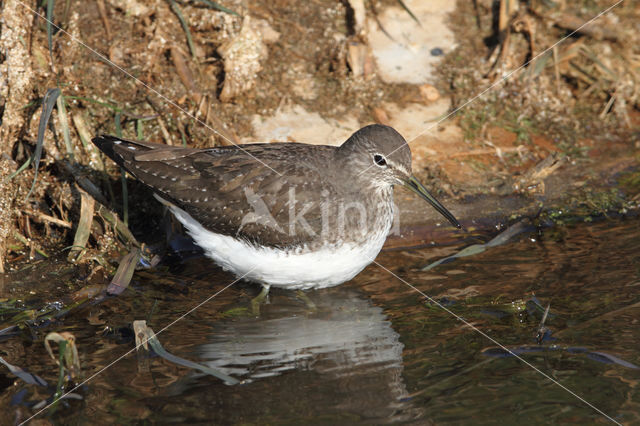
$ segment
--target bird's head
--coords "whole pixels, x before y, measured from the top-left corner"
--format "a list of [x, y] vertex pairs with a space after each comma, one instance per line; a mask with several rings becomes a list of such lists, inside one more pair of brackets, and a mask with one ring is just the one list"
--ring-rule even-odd
[[353, 134], [338, 150], [344, 158], [348, 158], [348, 166], [357, 170], [357, 179], [368, 182], [367, 187], [382, 188], [398, 185], [402, 185], [418, 195], [430, 204], [452, 224], [460, 229], [462, 227], [452, 214], [430, 194], [426, 188], [413, 176], [411, 162], [411, 151], [407, 142], [397, 131], [388, 126], [374, 124], [364, 127]]

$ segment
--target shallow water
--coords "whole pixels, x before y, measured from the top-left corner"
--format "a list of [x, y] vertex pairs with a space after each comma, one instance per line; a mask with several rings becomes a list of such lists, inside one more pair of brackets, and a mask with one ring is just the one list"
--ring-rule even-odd
[[[76, 391], [84, 399], [64, 401], [55, 411], [41, 414], [55, 423], [130, 423], [144, 421], [158, 423], [394, 423], [577, 423], [609, 422], [602, 414], [511, 355], [383, 269], [373, 264], [352, 281], [336, 288], [306, 292], [307, 299], [289, 291], [273, 290], [258, 318], [246, 310], [259, 288], [238, 282], [158, 335], [164, 347], [174, 355], [207, 365], [244, 381], [241, 385], [227, 386], [218, 379], [155, 357], [147, 360], [131, 355], [115, 363]], [[421, 268], [437, 259], [451, 255], [464, 246], [386, 251], [376, 261], [583, 398], [618, 422], [640, 423], [640, 322], [640, 218], [624, 220], [546, 229], [542, 233], [522, 234], [509, 243], [423, 272]], [[5, 359], [55, 384], [58, 372], [40, 342], [48, 331], [71, 331], [76, 337], [85, 378], [106, 366], [134, 347], [130, 323], [144, 318], [155, 333], [233, 281], [204, 258], [196, 257], [136, 273], [131, 288], [119, 297], [68, 315], [63, 321], [32, 331], [36, 342], [18, 335], [0, 340], [0, 353]], [[0, 367], [0, 411], [23, 420], [36, 411], [27, 405], [49, 395], [45, 391], [28, 386]], [[22, 277], [21, 290], [42, 289], [42, 275], [35, 271]], [[545, 325], [549, 330], [541, 344], [536, 342], [536, 333], [547, 303], [551, 306]], [[66, 286], [52, 278], [45, 283], [62, 295]], [[16, 292], [7, 282], [0, 298]]]

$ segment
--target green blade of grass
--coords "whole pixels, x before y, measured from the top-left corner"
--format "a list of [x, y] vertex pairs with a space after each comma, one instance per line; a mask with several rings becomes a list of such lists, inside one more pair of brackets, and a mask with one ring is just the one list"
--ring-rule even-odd
[[64, 379], [65, 375], [64, 363], [64, 354], [66, 350], [67, 342], [62, 340], [59, 344], [59, 352], [58, 361], [59, 367], [58, 376], [58, 380], [54, 397], [54, 401], [52, 404], [52, 408], [54, 409], [63, 392]]
[[[14, 237], [23, 244], [27, 247], [30, 248], [32, 245], [30, 241], [25, 237], [16, 231], [14, 231]], [[45, 258], [49, 257], [46, 252], [39, 248], [34, 245], [33, 248], [36, 252]]]
[[109, 295], [120, 295], [129, 285], [136, 268], [142, 256], [141, 250], [135, 247], [133, 250], [122, 258], [120, 262], [117, 270], [106, 290]]
[[371, 2], [370, 5], [372, 12], [374, 18], [378, 26], [383, 33], [391, 40], [395, 42], [395, 40], [392, 36], [385, 28], [382, 24], [375, 6], [375, 2]]
[[121, 181], [123, 197], [123, 220], [124, 224], [128, 227], [128, 191], [126, 177], [126, 172], [124, 168], [121, 168]]
[[53, 13], [55, 4], [55, 0], [47, 0], [47, 4], [46, 15], [47, 21], [46, 25], [47, 29], [47, 33], [48, 47], [50, 55], [51, 64], [53, 65], [53, 55], [52, 51], [53, 47], [52, 44], [53, 28], [52, 24], [53, 20]]
[[139, 119], [137, 119], [136, 122], [136, 136], [138, 140], [142, 140], [144, 139], [143, 132], [143, 120]]
[[531, 231], [532, 227], [525, 220], [521, 220], [508, 228], [486, 243], [482, 244], [474, 244], [467, 247], [454, 254], [438, 260], [422, 268], [421, 271], [428, 271], [441, 264], [449, 262], [459, 258], [476, 255], [483, 252], [487, 249], [505, 244], [516, 236], [522, 233]]
[[604, 64], [603, 62], [598, 59], [598, 57], [592, 50], [585, 46], [582, 46], [580, 50], [583, 54], [593, 61], [596, 65], [598, 67], [611, 77], [615, 82], [619, 79], [618, 75]]
[[116, 112], [114, 119], [116, 135], [117, 136], [121, 138], [122, 136], [122, 131], [121, 116], [121, 112]]
[[53, 107], [61, 93], [60, 89], [55, 88], [53, 89], [49, 89], [45, 95], [43, 101], [43, 108], [38, 128], [38, 133], [36, 145], [36, 148], [32, 157], [34, 165], [34, 179], [31, 187], [25, 199], [26, 201], [31, 194], [35, 186], [37, 178], [39, 164], [41, 158], [46, 128], [53, 109]]
[[184, 129], [180, 124], [178, 127], [181, 137], [182, 145], [183, 147], [187, 147], [187, 142], [186, 135]]
[[165, 350], [156, 336], [152, 329], [147, 326], [145, 321], [138, 320], [133, 322], [136, 338], [136, 346], [138, 349], [143, 348], [147, 349], [147, 343], [157, 355], [172, 363], [189, 368], [198, 370], [206, 374], [211, 375], [224, 381], [228, 385], [235, 385], [240, 384], [240, 381], [217, 370], [174, 355]]
[[17, 366], [11, 364], [6, 361], [0, 356], [0, 363], [5, 365], [9, 370], [12, 374], [21, 379], [26, 383], [45, 387], [48, 386], [47, 382], [43, 379], [36, 375], [28, 372]]
[[422, 26], [420, 22], [413, 12], [411, 10], [404, 2], [403, 0], [397, 0], [398, 2], [401, 6], [411, 17], [421, 28]]
[[33, 101], [32, 101], [21, 107], [21, 109], [26, 109], [36, 105], [39, 105], [42, 101], [42, 99], [37, 99]]
[[68, 25], [68, 21], [71, 3], [71, 0], [66, 0], [64, 10], [62, 22], [65, 27]]
[[238, 13], [221, 5], [210, 0], [196, 0], [199, 2], [204, 4], [210, 8], [224, 12], [232, 15], [239, 16], [240, 16]]
[[167, 0], [169, 3], [172, 10], [178, 18], [185, 33], [187, 40], [188, 45], [193, 58], [196, 59], [196, 53], [188, 23], [186, 19], [183, 15], [181, 10], [177, 4], [174, 0]]
[[81, 209], [80, 218], [74, 238], [73, 246], [68, 255], [68, 260], [73, 260], [78, 261], [84, 252], [91, 233], [91, 226], [93, 221], [95, 206], [95, 200], [89, 195], [83, 191], [80, 191], [81, 195]]
[[5, 178], [2, 182], [3, 183], [4, 183], [12, 179], [27, 168], [31, 163], [34, 156], [30, 156], [17, 170]]
[[99, 101], [94, 99], [80, 96], [65, 96], [65, 99], [69, 99], [78, 100], [89, 102], [109, 108], [116, 112], [121, 112], [124, 111], [120, 108], [114, 105], [110, 104], [106, 102]]
[[[124, 224], [128, 227], [128, 190], [126, 180], [126, 172], [124, 168], [121, 168], [121, 180], [123, 203], [123, 220]], [[122, 136], [121, 113], [117, 112], [115, 115], [115, 119], [116, 135], [122, 139]]]
[[71, 161], [74, 161], [73, 145], [71, 141], [68, 115], [65, 106], [65, 97], [61, 94], [57, 100], [57, 106], [60, 125], [62, 128], [63, 137], [68, 156]]
[[523, 78], [525, 75], [529, 75], [535, 77], [539, 76], [547, 66], [549, 61], [552, 57], [552, 52], [549, 51], [537, 58], [532, 65], [528, 68], [526, 73], [523, 73]]

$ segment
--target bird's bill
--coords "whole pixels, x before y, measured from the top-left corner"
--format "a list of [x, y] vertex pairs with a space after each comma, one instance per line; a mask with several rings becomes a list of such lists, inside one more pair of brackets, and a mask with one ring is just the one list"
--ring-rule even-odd
[[442, 215], [449, 220], [451, 224], [458, 228], [461, 228], [461, 224], [457, 220], [441, 203], [437, 201], [419, 181], [413, 175], [407, 179], [403, 181], [404, 186], [417, 194], [422, 198], [429, 203]]

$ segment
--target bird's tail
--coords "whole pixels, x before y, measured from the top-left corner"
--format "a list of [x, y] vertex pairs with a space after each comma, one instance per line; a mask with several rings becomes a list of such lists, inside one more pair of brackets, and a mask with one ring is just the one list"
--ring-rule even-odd
[[133, 141], [109, 135], [100, 135], [92, 139], [92, 142], [106, 155], [114, 161], [118, 165], [127, 169], [129, 164], [134, 160], [136, 156], [145, 152], [148, 152], [158, 147], [164, 147], [164, 145], [146, 142]]

